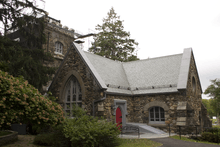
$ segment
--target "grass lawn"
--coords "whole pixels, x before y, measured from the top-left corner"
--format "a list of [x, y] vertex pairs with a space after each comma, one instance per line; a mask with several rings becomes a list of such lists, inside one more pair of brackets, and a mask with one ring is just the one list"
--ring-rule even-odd
[[2, 146], [3, 147], [44, 147], [46, 146], [42, 146], [34, 145], [33, 142], [35, 135], [18, 135], [18, 141], [17, 141], [13, 143]]
[[[163, 144], [159, 143], [146, 139], [121, 139], [120, 137], [120, 142], [123, 143], [119, 146], [117, 147], [158, 147], [162, 145]], [[14, 143], [3, 146], [4, 147], [44, 147], [46, 146], [41, 146], [33, 144], [33, 141], [35, 137], [35, 135], [18, 135], [18, 141], [17, 141]]]
[[0, 136], [2, 136], [7, 135], [12, 133], [13, 132], [1, 131], [0, 132]]
[[122, 144], [119, 146], [117, 147], [157, 147], [162, 146], [162, 144], [157, 142], [152, 141], [148, 139], [120, 139]]
[[[203, 143], [210, 144], [219, 145], [217, 143], [213, 143], [205, 141], [199, 141], [191, 139], [190, 139], [186, 137], [181, 136], [181, 140], [186, 141], [194, 142]], [[170, 136], [170, 138], [176, 139], [180, 140], [180, 138], [177, 134], [176, 136]]]

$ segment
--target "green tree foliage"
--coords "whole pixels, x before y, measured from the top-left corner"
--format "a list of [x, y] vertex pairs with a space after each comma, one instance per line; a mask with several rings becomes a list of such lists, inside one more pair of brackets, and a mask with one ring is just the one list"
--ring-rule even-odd
[[42, 49], [31, 49], [25, 48], [20, 46], [20, 44], [7, 38], [3, 37], [0, 36], [0, 53], [1, 51], [0, 58], [0, 70], [6, 71], [10, 74], [16, 77], [22, 75], [29, 83], [35, 87], [40, 91], [42, 90], [42, 85], [45, 85], [51, 78], [52, 74], [54, 74], [55, 70], [55, 68], [49, 67], [44, 66], [45, 61], [52, 61], [53, 57], [48, 53], [44, 52], [44, 50]]
[[82, 108], [75, 106], [73, 106], [73, 114], [74, 118], [70, 119], [67, 118], [64, 122], [64, 126], [63, 131], [65, 137], [70, 139], [72, 146], [91, 147], [96, 147], [100, 146], [111, 147], [115, 146], [119, 144], [118, 140], [118, 136], [120, 132], [116, 125], [111, 122], [107, 122], [106, 120], [98, 120], [98, 118], [95, 118], [91, 116], [86, 115], [86, 113]]
[[[47, 54], [41, 46], [46, 42], [46, 38], [44, 32], [44, 28], [45, 24], [44, 17], [39, 17], [39, 16], [47, 13], [43, 10], [36, 7], [37, 4], [35, 0], [31, 1], [27, 0], [23, 1], [24, 0], [1, 0], [0, 3], [0, 18], [0, 22], [4, 27], [4, 35], [0, 35], [0, 69], [8, 72], [12, 75], [16, 77], [22, 75], [25, 79], [29, 81], [30, 84], [37, 88], [42, 92], [42, 85], [44, 85], [50, 80], [56, 69], [55, 68], [45, 67], [48, 61], [53, 61], [53, 57], [48, 53]], [[8, 37], [10, 38], [13, 34], [17, 34], [21, 40], [19, 43], [6, 38]]]
[[8, 127], [13, 123], [23, 123], [28, 124], [37, 125], [40, 127], [48, 126], [49, 125], [54, 126], [62, 123], [64, 119], [63, 110], [61, 106], [57, 103], [50, 100], [51, 98], [45, 97], [38, 92], [39, 91], [27, 82], [29, 81], [24, 80], [23, 77], [16, 77], [16, 78], [10, 75], [6, 72], [0, 71], [0, 129], [4, 129]]
[[[40, 14], [46, 13], [45, 11], [39, 8], [37, 8], [36, 0], [31, 0], [33, 1], [27, 0], [1, 0], [0, 3], [0, 21], [2, 25], [3, 23], [4, 29], [4, 30], [5, 37], [7, 33], [9, 31], [19, 30], [17, 29], [24, 31], [25, 36], [31, 37], [33, 40], [33, 37], [37, 39], [41, 34], [42, 36], [44, 22], [43, 21], [42, 19], [38, 19], [37, 16]], [[33, 31], [33, 24], [37, 24], [38, 28], [34, 28], [39, 32], [39, 35], [37, 38], [36, 35], [32, 36], [30, 35], [33, 34], [32, 29]], [[44, 0], [39, 0], [42, 1]]]
[[107, 121], [102, 119], [100, 120], [91, 116], [86, 115], [86, 111], [85, 111], [81, 108], [74, 105], [72, 109], [73, 117], [74, 118], [70, 118], [66, 117], [63, 123], [53, 128], [54, 131], [51, 131], [45, 134], [38, 134], [34, 140], [34, 143], [38, 145], [43, 145], [59, 147], [70, 147], [68, 146], [77, 147], [112, 147], [117, 146], [120, 144], [118, 136], [120, 132], [116, 125], [111, 122], [107, 122]]
[[215, 114], [220, 113], [220, 80], [218, 79], [213, 79], [215, 80], [211, 80], [211, 86], [210, 84], [206, 90], [205, 90], [204, 94], [209, 94], [207, 95], [211, 98], [210, 105], [211, 109], [213, 110]]
[[111, 8], [107, 15], [107, 17], [103, 19], [103, 23], [102, 25], [98, 25], [96, 26], [96, 30], [100, 32], [94, 37], [94, 43], [93, 41], [92, 46], [89, 50], [89, 51], [94, 53], [114, 60], [125, 61], [130, 61], [139, 60], [136, 55], [133, 54], [136, 48], [135, 48], [138, 44], [134, 39], [130, 39], [130, 32], [127, 32], [122, 29], [124, 29], [123, 25], [123, 21], [121, 21], [119, 16], [118, 16], [113, 8]]
[[212, 100], [214, 99], [202, 99], [202, 103], [204, 104], [207, 109], [207, 112], [211, 119], [213, 116], [216, 116], [216, 114], [213, 109], [212, 106], [214, 101]]

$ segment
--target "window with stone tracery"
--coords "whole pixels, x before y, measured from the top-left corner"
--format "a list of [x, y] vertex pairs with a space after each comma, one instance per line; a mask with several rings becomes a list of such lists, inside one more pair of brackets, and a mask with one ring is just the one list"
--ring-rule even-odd
[[72, 76], [69, 80], [66, 86], [65, 100], [65, 104], [64, 108], [67, 115], [68, 116], [72, 116], [72, 111], [71, 113], [73, 106], [74, 105], [81, 107], [82, 107], [82, 93], [80, 85], [77, 79], [75, 78], [77, 77]]

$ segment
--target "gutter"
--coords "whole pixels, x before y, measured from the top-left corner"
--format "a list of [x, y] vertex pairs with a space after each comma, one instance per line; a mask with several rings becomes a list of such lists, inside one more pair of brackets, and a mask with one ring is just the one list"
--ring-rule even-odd
[[106, 99], [106, 93], [104, 91], [105, 96], [104, 94], [104, 97], [98, 100], [94, 100], [93, 103], [93, 117], [95, 117], [95, 103], [102, 101]]

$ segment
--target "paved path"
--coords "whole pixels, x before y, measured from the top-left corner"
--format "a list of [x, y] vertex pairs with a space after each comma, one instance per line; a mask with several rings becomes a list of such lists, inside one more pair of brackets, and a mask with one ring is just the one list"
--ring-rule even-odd
[[155, 128], [143, 123], [133, 123], [129, 122], [131, 123], [126, 123], [126, 126], [138, 126], [140, 130], [140, 132], [145, 133], [150, 133], [161, 134], [165, 134], [165, 132], [159, 129]]
[[[162, 138], [169, 137], [169, 134], [167, 133], [162, 134], [148, 133], [141, 133], [139, 138], [141, 139], [145, 138], [149, 139], [156, 138]], [[136, 138], [137, 140], [138, 136], [138, 133], [134, 133], [131, 135], [132, 134], [127, 134], [119, 135], [120, 138], [132, 138], [130, 139], [134, 138], [132, 139]], [[171, 137], [172, 136], [177, 134], [171, 133]]]
[[168, 138], [161, 138], [149, 139], [163, 144], [161, 147], [218, 147], [219, 145], [206, 144], [202, 143], [191, 142], [179, 140], [167, 137]]
[[[127, 126], [138, 126], [140, 130], [140, 139], [146, 138], [163, 144], [161, 147], [217, 147], [220, 145], [205, 144], [203, 143], [191, 142], [179, 140], [177, 139], [169, 138], [169, 134], [164, 132], [163, 131], [152, 127], [142, 123], [127, 123]], [[119, 135], [120, 138], [138, 138], [138, 133], [129, 133], [131, 134], [126, 133], [128, 134]], [[175, 133], [171, 133], [170, 136], [176, 135]]]

